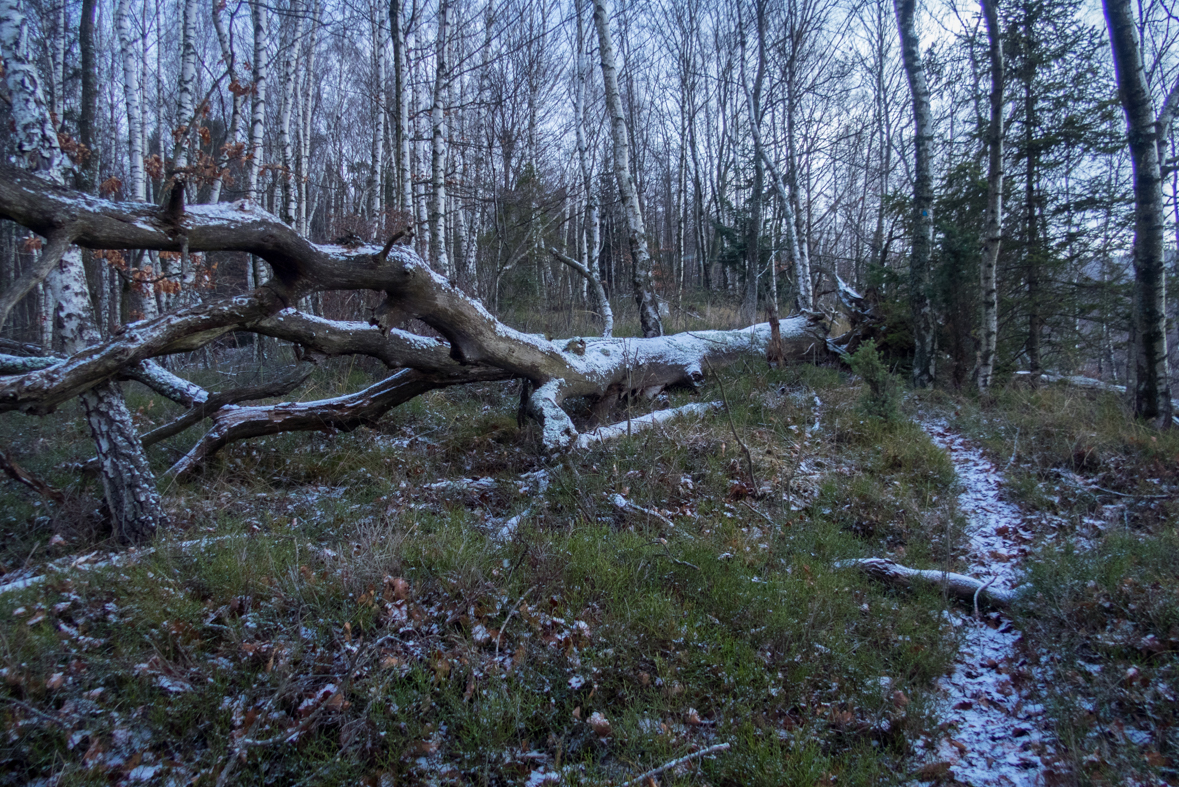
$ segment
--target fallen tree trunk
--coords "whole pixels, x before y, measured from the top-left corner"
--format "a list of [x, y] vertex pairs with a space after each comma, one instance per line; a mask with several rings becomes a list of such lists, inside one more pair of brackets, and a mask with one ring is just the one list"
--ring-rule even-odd
[[873, 578], [899, 587], [910, 588], [916, 586], [934, 587], [960, 600], [974, 604], [984, 602], [993, 606], [1007, 608], [1016, 597], [1016, 591], [997, 587], [969, 576], [948, 571], [912, 569], [883, 558], [866, 558], [840, 562], [836, 567], [855, 568]]
[[[195, 252], [230, 250], [253, 254], [268, 263], [274, 273], [266, 285], [248, 293], [186, 307], [150, 320], [129, 324], [118, 334], [60, 359], [0, 358], [0, 411], [17, 410], [40, 415], [75, 397], [117, 379], [138, 379], [192, 411], [149, 439], [176, 433], [207, 416], [214, 424], [171, 472], [183, 475], [228, 442], [264, 434], [311, 429], [349, 429], [374, 421], [389, 409], [428, 390], [457, 384], [524, 378], [532, 392], [522, 408], [539, 422], [545, 451], [564, 451], [575, 445], [580, 434], [561, 405], [571, 397], [590, 397], [600, 414], [622, 399], [651, 395], [669, 386], [699, 386], [705, 366], [718, 367], [746, 355], [763, 356], [773, 335], [769, 323], [732, 331], [704, 331], [652, 338], [581, 338], [559, 342], [510, 328], [428, 266], [407, 246], [347, 248], [313, 244], [251, 202], [186, 207], [178, 199], [163, 207], [98, 199], [45, 182], [0, 162], [0, 214], [42, 234], [94, 249], [147, 249]], [[242, 407], [235, 393], [211, 394], [149, 362], [155, 357], [199, 348], [228, 332], [241, 330], [278, 338], [321, 355], [368, 355], [399, 371], [364, 391], [319, 402]], [[386, 296], [370, 323], [330, 320], [299, 313], [290, 306], [316, 291], [357, 289], [379, 290]], [[809, 314], [780, 321], [780, 334], [786, 357], [798, 361], [828, 358], [827, 329], [821, 314]], [[432, 339], [396, 327], [411, 317], [420, 320], [440, 334]]]

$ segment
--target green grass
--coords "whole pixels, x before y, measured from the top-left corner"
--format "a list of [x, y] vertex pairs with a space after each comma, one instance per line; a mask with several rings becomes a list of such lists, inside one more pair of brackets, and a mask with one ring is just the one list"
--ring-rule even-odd
[[1032, 646], [1045, 653], [1043, 692], [1075, 783], [1083, 785], [1118, 785], [1134, 778], [1173, 781], [1179, 773], [1179, 591], [1179, 433], [1157, 432], [1134, 420], [1116, 396], [1051, 385], [1035, 391], [1006, 390], [984, 405], [959, 401], [956, 424], [984, 444], [999, 467], [1007, 467], [1011, 494], [1031, 515], [1045, 539], [1028, 563], [1029, 591], [1017, 614]]
[[[948, 564], [957, 520], [949, 463], [911, 423], [865, 420], [843, 373], [807, 367], [774, 372], [750, 362], [725, 374], [733, 427], [724, 414], [674, 424], [545, 464], [534, 428], [516, 428], [514, 386], [476, 386], [424, 396], [390, 414], [379, 429], [334, 435], [294, 433], [227, 447], [196, 479], [167, 489], [175, 521], [153, 553], [118, 566], [50, 572], [46, 583], [0, 596], [0, 785], [53, 776], [61, 784], [106, 784], [139, 766], [211, 786], [230, 766], [229, 784], [406, 783], [519, 784], [534, 768], [564, 768], [568, 784], [622, 780], [707, 744], [730, 742], [732, 749], [663, 777], [665, 784], [766, 785], [832, 783], [862, 785], [898, 782], [910, 770], [909, 741], [934, 731], [931, 688], [954, 654], [954, 634], [942, 624], [940, 595], [891, 591], [832, 564], [848, 557], [893, 553], [921, 566]], [[73, 530], [64, 546], [47, 547], [56, 520], [38, 523], [26, 492], [8, 485], [2, 491], [15, 541], [4, 544], [6, 569], [109, 547], [99, 531]], [[63, 457], [87, 453], [75, 413], [35, 422], [45, 433], [9, 434], [29, 466], [79, 499], [93, 499], [97, 489], [59, 469]], [[495, 477], [495, 490], [468, 494], [426, 489], [437, 479]], [[316, 378], [305, 399], [365, 384], [355, 369], [338, 380]], [[29, 442], [68, 428], [72, 437], [53, 457], [33, 453]], [[675, 526], [612, 506], [614, 493], [667, 515]], [[520, 489], [519, 478], [541, 468], [550, 473], [547, 493]], [[166, 408], [130, 393], [144, 420], [164, 421]], [[528, 512], [509, 541], [493, 537], [503, 519]], [[609, 720], [610, 734], [597, 735], [586, 720], [597, 711]], [[152, 450], [161, 468], [185, 441]], [[822, 401], [820, 429], [812, 431], [815, 395]], [[715, 382], [700, 398], [720, 398]]]

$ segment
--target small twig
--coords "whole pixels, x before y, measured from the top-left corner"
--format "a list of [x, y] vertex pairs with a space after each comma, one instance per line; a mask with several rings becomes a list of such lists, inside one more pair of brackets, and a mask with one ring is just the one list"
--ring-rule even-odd
[[641, 784], [646, 780], [678, 766], [690, 760], [730, 749], [730, 743], [722, 743], [689, 754], [671, 761], [663, 765], [642, 774], [618, 786], [621, 787], [628, 787]]
[[751, 453], [737, 431], [723, 382], [716, 373], [706, 355], [703, 360], [708, 367], [709, 371], [717, 382], [725, 405], [725, 409], [734, 438], [746, 457], [751, 486], [756, 496], [759, 489], [756, 478]]
[[980, 594], [988, 587], [998, 579], [998, 575], [996, 574], [984, 584], [980, 585], [973, 595], [973, 607], [976, 620], [981, 619], [981, 616], [978, 602]]
[[1021, 429], [1017, 427], [1015, 437], [1013, 443], [1013, 450], [1010, 458], [1004, 469], [1004, 473], [1011, 467], [1017, 455], [1019, 434]]
[[29, 473], [6, 456], [3, 451], [0, 451], [0, 470], [6, 474], [15, 481], [31, 489], [46, 498], [58, 503], [64, 502], [64, 495], [43, 481]]
[[778, 527], [769, 516], [752, 505], [747, 501], [742, 501], [744, 505], [752, 511], [760, 516], [772, 527]]
[[1093, 485], [1091, 486], [1080, 482], [1070, 477], [1063, 472], [1059, 475], [1076, 488], [1088, 491], [1095, 491], [1124, 498], [1137, 499], [1172, 499], [1176, 496], [1173, 494], [1158, 494], [1160, 495], [1127, 493], [1117, 491]]
[[699, 571], [699, 567], [689, 562], [678, 559], [671, 554], [670, 549], [665, 539], [660, 539], [648, 543], [651, 545], [661, 545], [664, 549], [667, 558], [674, 563]]
[[24, 702], [13, 698], [0, 696], [0, 700], [9, 703], [37, 716], [66, 728], [70, 727], [67, 723]]
[[673, 522], [665, 516], [654, 510], [643, 507], [636, 504], [619, 494], [615, 493], [611, 497], [612, 504], [621, 511], [633, 511], [658, 520], [670, 529], [674, 530], [675, 526]]
[[501, 638], [508, 624], [514, 615], [518, 612], [519, 606], [525, 602], [527, 597], [534, 590], [536, 586], [528, 588], [512, 608], [501, 627], [495, 640], [496, 656], [499, 654]]

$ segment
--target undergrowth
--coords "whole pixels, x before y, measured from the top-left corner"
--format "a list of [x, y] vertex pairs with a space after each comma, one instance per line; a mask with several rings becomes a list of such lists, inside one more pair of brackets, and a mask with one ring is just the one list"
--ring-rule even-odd
[[984, 406], [962, 401], [956, 423], [986, 446], [1009, 480], [1011, 493], [1030, 515], [1041, 546], [1028, 562], [1029, 591], [1018, 613], [1033, 648], [1043, 653], [1042, 682], [1057, 734], [1066, 751], [1075, 783], [1086, 785], [1121, 785], [1133, 780], [1179, 782], [1179, 487], [1179, 432], [1157, 432], [1134, 420], [1116, 395], [1061, 386], [1050, 386], [1035, 390], [1006, 390]]
[[[910, 742], [936, 732], [932, 685], [949, 663], [955, 644], [939, 595], [888, 590], [833, 564], [847, 558], [890, 553], [918, 566], [953, 565], [957, 523], [950, 463], [911, 422], [865, 418], [843, 373], [811, 366], [772, 372], [750, 362], [723, 378], [731, 413], [679, 422], [551, 462], [539, 456], [539, 435], [516, 426], [514, 385], [475, 386], [425, 395], [389, 414], [379, 429], [343, 434], [289, 434], [229, 446], [196, 479], [165, 489], [174, 521], [149, 552], [115, 551], [97, 526], [81, 526], [97, 488], [69, 466], [88, 456], [82, 427], [71, 409], [38, 421], [17, 417], [2, 424], [12, 455], [76, 501], [71, 516], [4, 486], [4, 579], [46, 577], [41, 583], [0, 595], [0, 784], [192, 783], [197, 784], [517, 784], [546, 772], [554, 783], [617, 783], [696, 749], [727, 741], [732, 748], [660, 776], [666, 785], [880, 784], [901, 781], [912, 769]], [[303, 396], [315, 398], [366, 384], [362, 368], [318, 377]], [[174, 412], [141, 390], [127, 389], [143, 428]], [[186, 448], [178, 437], [151, 452], [160, 470]], [[652, 513], [614, 506], [615, 494]], [[663, 406], [689, 401], [676, 393]]]

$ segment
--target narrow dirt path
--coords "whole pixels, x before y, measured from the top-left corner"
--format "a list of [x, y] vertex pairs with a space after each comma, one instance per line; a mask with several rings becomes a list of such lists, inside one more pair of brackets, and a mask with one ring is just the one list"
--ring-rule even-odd
[[[920, 776], [930, 780], [982, 787], [1037, 787], [1052, 782], [1055, 742], [1046, 725], [1043, 707], [1031, 699], [1032, 668], [1022, 646], [1022, 635], [1008, 618], [998, 613], [985, 613], [979, 618], [968, 612], [949, 612], [951, 622], [962, 633], [962, 645], [951, 672], [938, 682], [944, 698], [937, 712], [946, 724], [948, 734], [936, 742], [920, 741], [914, 745], [927, 759]], [[981, 451], [939, 421], [920, 422], [935, 444], [947, 452], [964, 489], [957, 502], [967, 521], [969, 574], [999, 589], [1014, 590], [1019, 564], [1026, 555], [1032, 539], [1019, 508], [1001, 499], [1002, 475]]]

